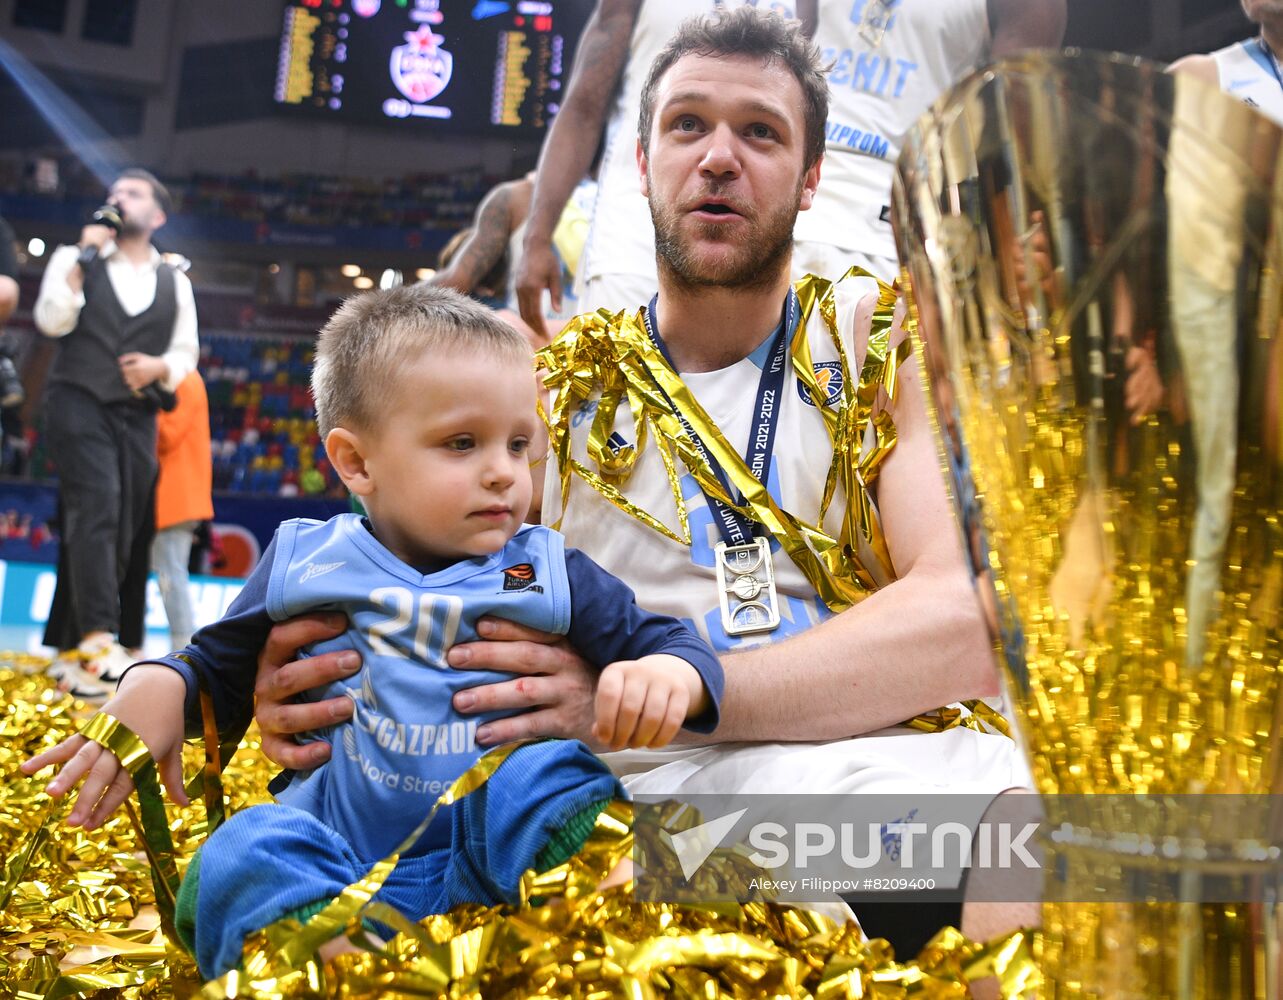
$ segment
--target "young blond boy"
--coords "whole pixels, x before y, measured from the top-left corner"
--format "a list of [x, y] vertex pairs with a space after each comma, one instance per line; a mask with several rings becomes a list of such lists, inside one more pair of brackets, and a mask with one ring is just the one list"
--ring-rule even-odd
[[[474, 738], [477, 725], [506, 713], [468, 717], [454, 712], [450, 698], [479, 679], [445, 665], [452, 644], [475, 640], [477, 619], [490, 614], [564, 635], [602, 668], [596, 703], [596, 736], [610, 747], [662, 747], [684, 726], [705, 733], [715, 728], [724, 676], [712, 651], [679, 621], [638, 609], [630, 590], [544, 527], [522, 525], [531, 501], [530, 444], [538, 432], [531, 355], [525, 339], [476, 304], [450, 291], [414, 286], [349, 298], [321, 332], [313, 378], [318, 421], [332, 465], [369, 514], [285, 522], [224, 620], [203, 630], [179, 653], [131, 668], [105, 710], [136, 732], [154, 755], [171, 798], [184, 802], [179, 754], [183, 734], [198, 727], [198, 675], [212, 692], [220, 733], [237, 735], [250, 720], [257, 655], [273, 623], [308, 611], [340, 611], [351, 623], [346, 633], [309, 651], [354, 650], [365, 664], [358, 673], [307, 694], [313, 701], [344, 695], [354, 702], [353, 718], [315, 736], [333, 745], [331, 761], [313, 771], [284, 774], [273, 783], [280, 804], [244, 809], [214, 833], [190, 867], [179, 898], [178, 924], [207, 977], [236, 967], [245, 936], [288, 915], [306, 919], [390, 852], [418, 825], [441, 792], [481, 755]], [[515, 902], [521, 873], [558, 865], [580, 848], [602, 807], [624, 792], [615, 777], [580, 742], [552, 741], [521, 747], [483, 788], [441, 812], [388, 879], [378, 897], [415, 920], [465, 902]], [[27, 773], [62, 763], [48, 791], [61, 796], [85, 779], [67, 822], [93, 829], [129, 794], [131, 780], [112, 754], [78, 736], [22, 765]]]

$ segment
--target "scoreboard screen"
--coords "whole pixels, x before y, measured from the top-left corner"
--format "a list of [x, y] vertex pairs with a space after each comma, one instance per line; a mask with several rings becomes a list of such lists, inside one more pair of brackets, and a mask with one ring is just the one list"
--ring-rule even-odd
[[578, 38], [589, 15], [593, 0], [295, 0], [285, 6], [274, 97], [278, 105], [354, 122], [403, 123], [407, 129], [424, 125], [461, 132], [536, 136], [545, 130], [561, 104]]

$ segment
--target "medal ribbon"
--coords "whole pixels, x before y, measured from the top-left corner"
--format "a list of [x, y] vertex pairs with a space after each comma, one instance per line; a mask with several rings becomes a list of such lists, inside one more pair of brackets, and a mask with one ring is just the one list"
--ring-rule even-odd
[[[798, 324], [797, 295], [790, 289], [781, 321], [771, 341], [759, 380], [754, 410], [755, 422], [747, 447], [749, 474], [759, 482], [764, 482], [768, 474], [776, 427], [775, 417], [783, 401], [788, 345]], [[715, 497], [705, 494], [715, 524], [727, 545], [745, 545], [754, 537], [753, 522]], [[733, 492], [720, 465], [707, 451], [703, 442], [680, 409], [672, 405], [671, 398], [668, 403], [685, 432], [727, 495], [733, 495], [740, 506], [744, 504], [743, 496]], [[657, 296], [649, 304], [643, 317], [648, 337], [672, 369], [671, 358], [659, 333], [655, 311]]]
[[179, 884], [179, 877], [174, 858], [174, 848], [162, 799], [155, 763], [142, 740], [126, 726], [109, 714], [100, 711], [91, 717], [79, 730], [80, 735], [110, 751], [130, 774], [138, 794], [139, 808], [137, 815], [129, 805], [128, 814], [138, 834], [150, 867], [156, 894], [156, 904], [163, 931], [170, 940], [177, 941], [173, 923], [174, 903]]

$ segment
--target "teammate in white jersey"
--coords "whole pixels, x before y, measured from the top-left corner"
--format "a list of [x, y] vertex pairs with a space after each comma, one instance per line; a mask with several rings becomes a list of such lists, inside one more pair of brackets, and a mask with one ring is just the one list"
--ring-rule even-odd
[[641, 87], [653, 60], [685, 18], [711, 11], [748, 5], [813, 25], [818, 0], [739, 0], [599, 0], [581, 38], [571, 81], [562, 107], [544, 143], [525, 238], [525, 251], [517, 268], [515, 282], [523, 319], [538, 330], [542, 320], [545, 290], [551, 290], [555, 309], [564, 291], [551, 241], [558, 218], [578, 179], [584, 175], [600, 142], [605, 144], [591, 229], [576, 279], [581, 312], [603, 307], [618, 309], [648, 300], [656, 286], [654, 235], [647, 203], [639, 188], [634, 161]]
[[893, 169], [906, 133], [937, 97], [987, 58], [1000, 58], [1022, 48], [1059, 46], [1066, 24], [1066, 0], [842, 0], [820, 4], [815, 40], [828, 71], [830, 102], [822, 180], [811, 210], [800, 215], [795, 229], [794, 274], [837, 276], [856, 263], [889, 282], [899, 274], [889, 218]]
[[[817, 620], [812, 628], [778, 628], [763, 644], [723, 654], [727, 684], [721, 725], [712, 743], [662, 754], [614, 756], [610, 764], [638, 793], [671, 790], [770, 793], [898, 791], [998, 793], [1023, 781], [1024, 771], [1012, 741], [962, 728], [924, 734], [899, 725], [906, 719], [948, 703], [997, 694], [998, 677], [946, 495], [912, 357], [899, 369], [893, 416], [898, 441], [882, 465], [874, 497], [896, 578], [841, 614], [829, 615], [779, 554], [780, 595], [799, 600], [789, 624], [805, 626], [808, 605]], [[687, 388], [714, 410], [731, 447], [741, 448], [756, 399], [741, 375], [774, 333], [791, 301], [789, 274], [794, 219], [813, 199], [821, 169], [828, 95], [814, 49], [784, 21], [740, 10], [711, 23], [693, 23], [657, 61], [639, 173], [656, 222], [660, 289], [653, 308], [656, 331]], [[501, 706], [530, 708], [527, 713], [480, 726], [477, 740], [491, 745], [526, 736], [584, 734], [591, 724], [593, 677], [573, 650], [551, 637], [497, 620], [478, 626], [488, 641], [455, 646], [448, 659], [454, 667], [503, 669], [528, 675], [515, 682], [479, 687], [455, 696], [456, 709], [469, 713]], [[681, 616], [705, 622], [714, 591], [698, 550], [647, 531], [620, 510], [596, 501], [585, 486], [571, 490], [565, 526], [579, 535], [573, 539], [642, 589], [641, 602], [683, 601]], [[345, 705], [287, 705], [288, 696], [343, 673], [342, 658], [322, 656], [294, 662], [293, 649], [333, 633], [326, 622], [301, 620], [276, 627], [262, 658], [257, 715], [269, 757], [287, 767], [314, 766], [325, 748], [294, 745], [288, 734], [330, 723]], [[785, 508], [821, 491], [830, 462], [813, 460], [812, 435], [827, 443], [823, 423], [795, 390], [791, 371], [766, 486]], [[841, 334], [857, 367], [865, 353], [871, 301], [840, 304]], [[654, 489], [654, 474], [639, 466], [623, 489], [630, 498]], [[970, 907], [963, 928], [981, 938], [1001, 927], [977, 922]], [[558, 513], [552, 497], [545, 499], [545, 519]], [[698, 512], [705, 499], [696, 491], [688, 509]]]
[[1214, 85], [1256, 108], [1279, 124], [1283, 125], [1283, 67], [1280, 62], [1283, 51], [1283, 0], [1242, 0], [1243, 9], [1249, 19], [1261, 28], [1258, 35], [1208, 54], [1191, 55], [1174, 62], [1170, 68], [1172, 72], [1188, 73]]

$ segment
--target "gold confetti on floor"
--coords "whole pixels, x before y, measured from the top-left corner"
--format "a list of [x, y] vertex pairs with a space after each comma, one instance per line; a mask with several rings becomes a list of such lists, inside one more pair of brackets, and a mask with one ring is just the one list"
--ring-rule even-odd
[[[451, 998], [570, 997], [598, 1000], [676, 996], [695, 998], [966, 998], [966, 979], [997, 973], [1005, 996], [1020, 996], [1038, 985], [1030, 934], [1016, 934], [980, 947], [945, 928], [912, 964], [898, 964], [885, 941], [865, 941], [854, 924], [838, 925], [819, 915], [776, 903], [705, 907], [633, 902], [626, 889], [570, 896], [542, 907], [464, 907], [414, 926], [406, 920], [381, 953], [340, 957], [325, 967], [308, 961], [289, 969], [270, 967], [270, 957], [281, 952], [280, 926], [250, 943], [245, 972], [202, 987], [191, 959], [160, 933], [150, 873], [137, 834], [124, 810], [91, 835], [61, 824], [70, 804], [53, 800], [42, 791], [50, 772], [29, 779], [17, 770], [21, 761], [52, 747], [73, 732], [94, 710], [61, 694], [42, 673], [47, 661], [22, 654], [0, 653], [0, 771], [0, 994], [26, 1000], [61, 1000], [72, 997], [150, 998], [447, 996]], [[274, 768], [263, 759], [252, 730], [223, 776], [230, 811], [270, 799], [265, 788]], [[167, 807], [180, 873], [206, 833], [205, 806], [197, 800], [189, 808]], [[204, 759], [202, 749], [189, 745], [185, 771], [194, 775]]]

